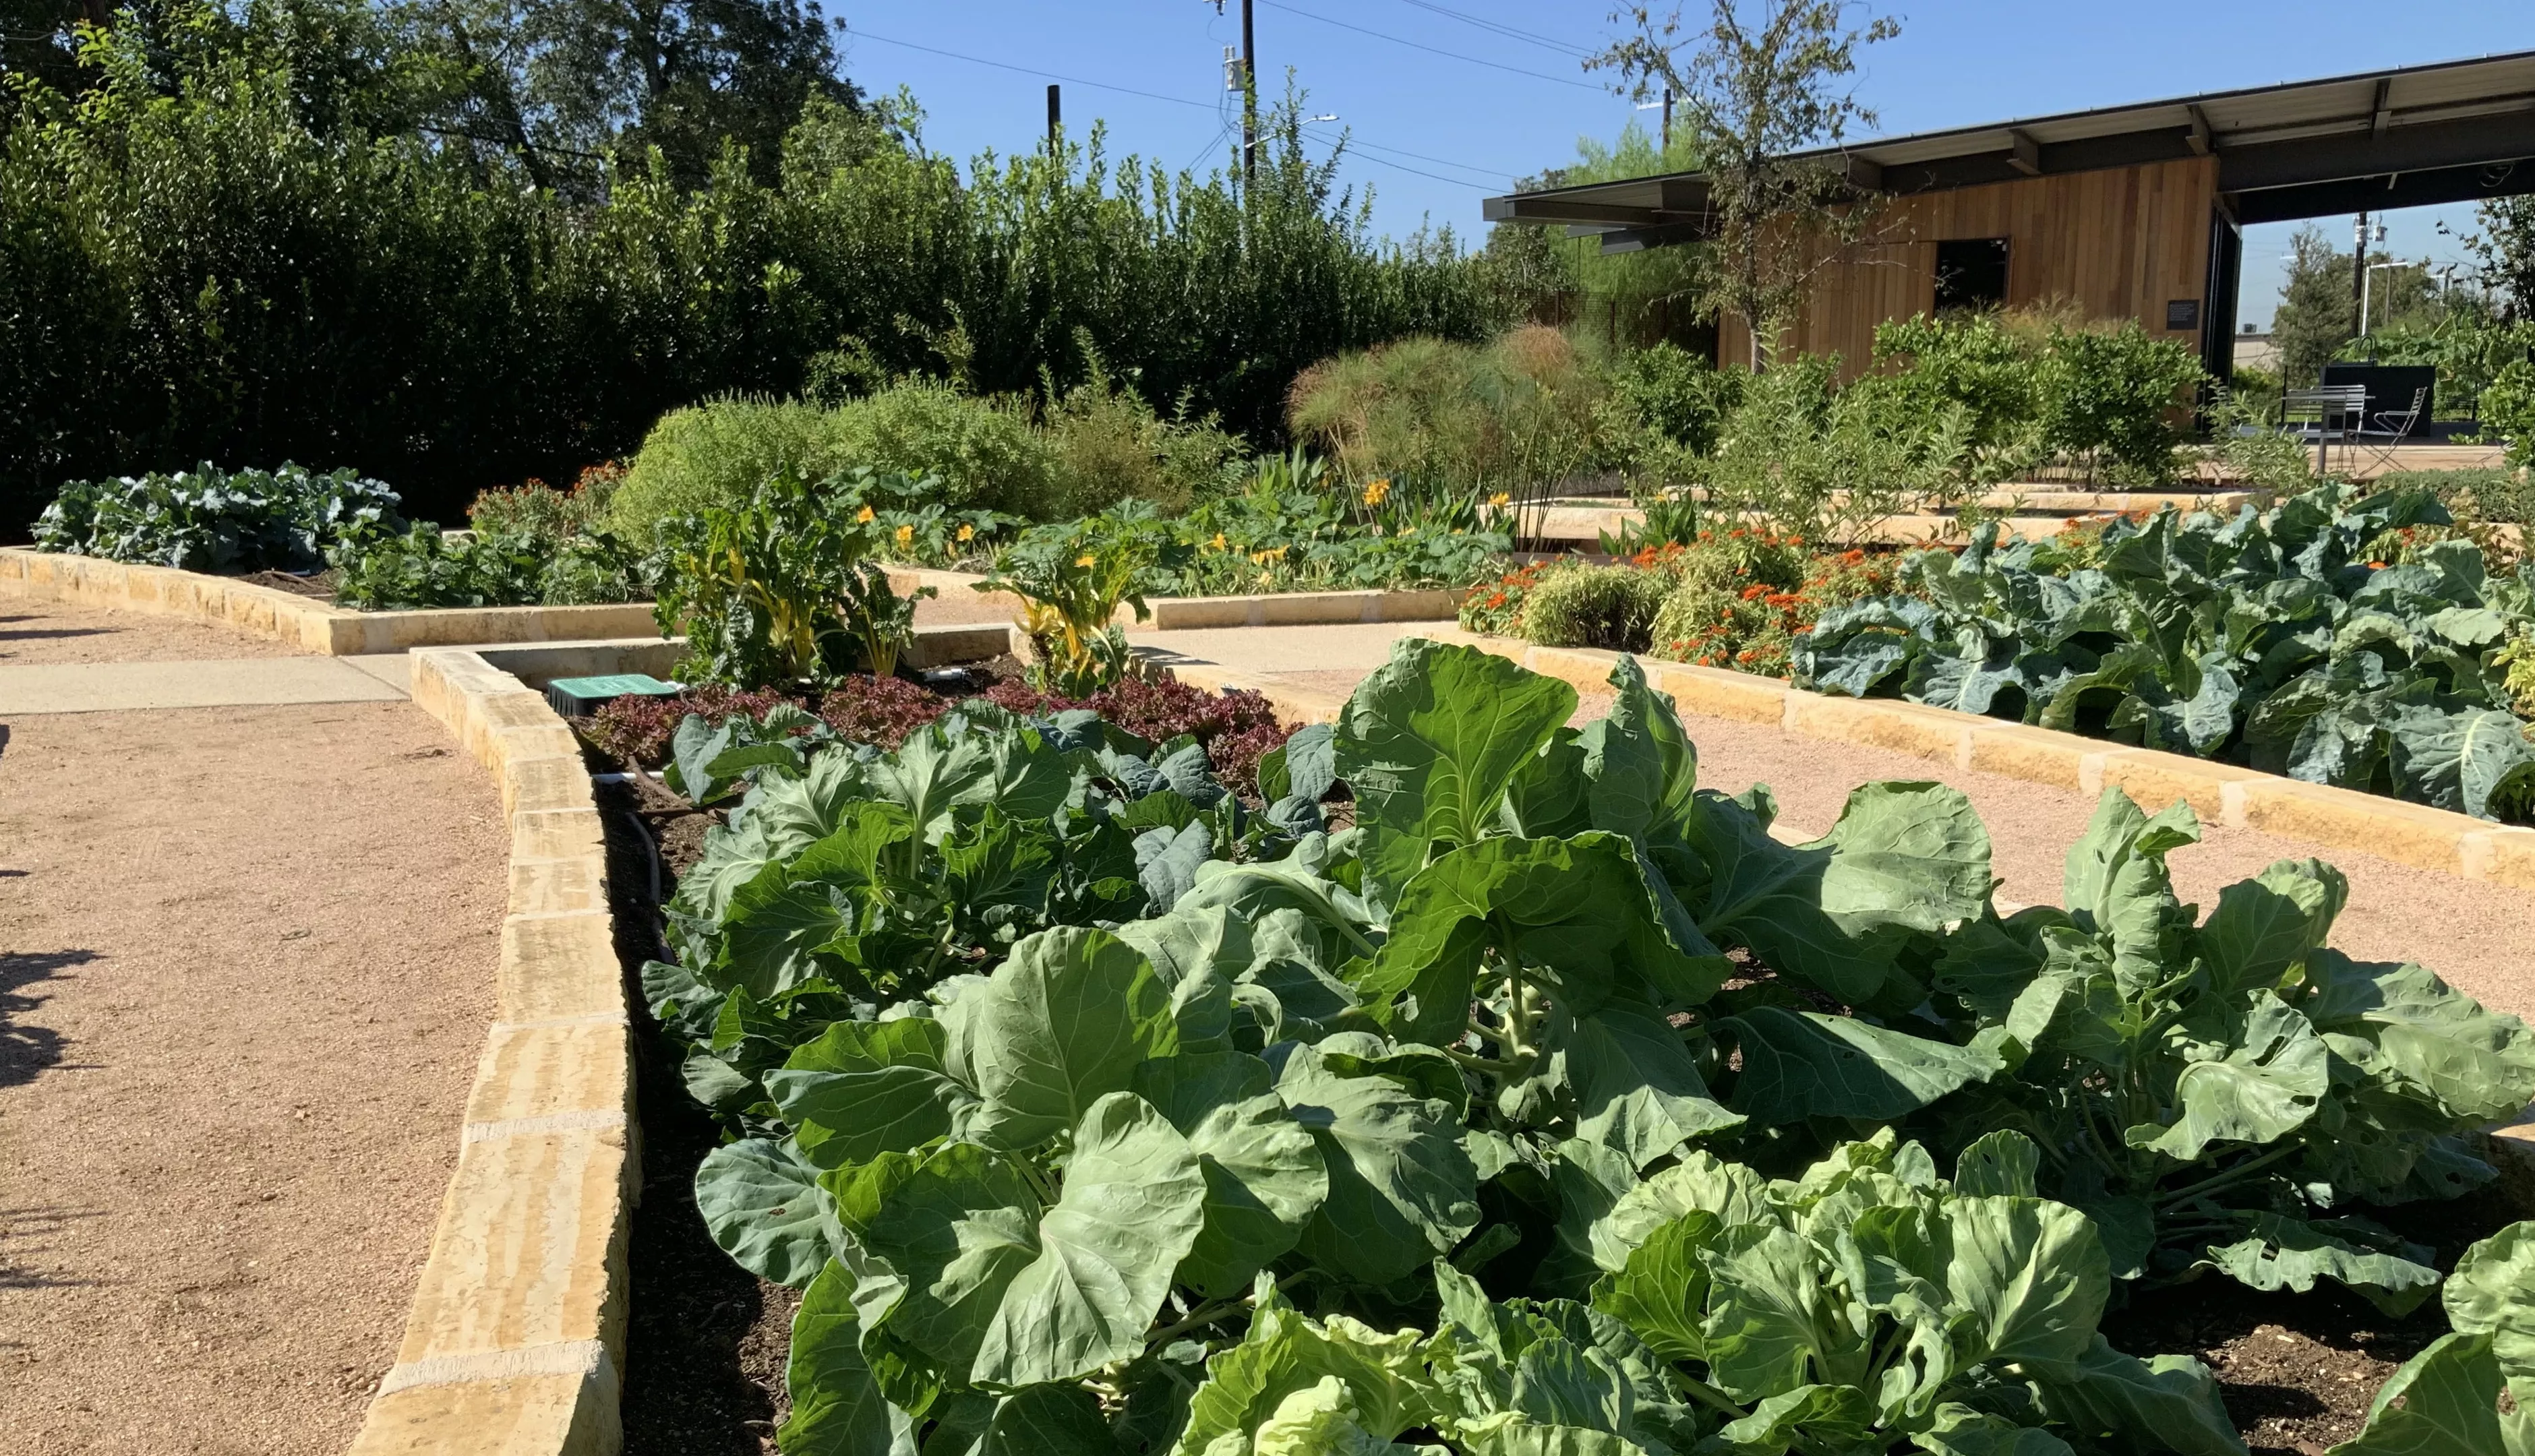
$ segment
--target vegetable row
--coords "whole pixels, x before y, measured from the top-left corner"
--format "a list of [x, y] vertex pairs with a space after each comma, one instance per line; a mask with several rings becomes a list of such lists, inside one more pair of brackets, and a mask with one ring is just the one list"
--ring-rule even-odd
[[793, 1333], [785, 1452], [2242, 1452], [2207, 1371], [2189, 1359], [2118, 1352], [2097, 1329], [2120, 1285], [2204, 1278], [2302, 1290], [2329, 1280], [2400, 1314], [2439, 1287], [2428, 1253], [2364, 1217], [2360, 1206], [2449, 1195], [2491, 1180], [2475, 1131], [2535, 1098], [2535, 1042], [2418, 966], [2353, 961], [2324, 943], [2347, 889], [2328, 866], [2292, 861], [2225, 890], [2206, 917], [2176, 899], [2164, 862], [2197, 835], [2187, 808], [2149, 818], [2113, 793], [2067, 859], [2066, 907], [1997, 913], [1987, 834], [1962, 797], [1937, 784], [1868, 784], [1822, 840], [1782, 843], [1765, 787], [1731, 796], [1698, 786], [1696, 753], [1668, 705], [1624, 659], [1606, 718], [1574, 728], [1575, 690], [1472, 649], [1413, 639], [1358, 690], [1336, 727], [1300, 730], [1236, 794], [1192, 740], [1150, 744], [1082, 711], [1029, 720], [972, 702], [885, 751], [687, 727], [677, 776], [697, 798], [745, 791], [665, 910], [674, 958], [646, 968], [653, 1012], [687, 1048], [686, 1083], [732, 1130], [699, 1172], [696, 1196], [718, 1240], [746, 1267], [806, 1291]]

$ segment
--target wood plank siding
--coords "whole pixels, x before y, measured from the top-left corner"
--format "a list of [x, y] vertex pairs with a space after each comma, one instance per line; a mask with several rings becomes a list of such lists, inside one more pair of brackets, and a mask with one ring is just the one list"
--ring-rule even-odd
[[[2060, 298], [2074, 300], [2090, 319], [2137, 319], [2150, 334], [2199, 349], [2201, 329], [2167, 330], [2167, 304], [2204, 298], [2217, 159], [2200, 156], [2117, 168], [2053, 175], [1892, 199], [1876, 220], [1877, 241], [1853, 247], [1818, 274], [1805, 311], [1785, 342], [1799, 353], [1842, 355], [1844, 376], [1862, 372], [1871, 356], [1876, 324], [1928, 312], [1934, 305], [1936, 244], [1941, 240], [2009, 238], [2007, 305], [2014, 308]], [[1737, 365], [1749, 358], [1748, 332], [1730, 316], [1720, 321], [1719, 359]]]

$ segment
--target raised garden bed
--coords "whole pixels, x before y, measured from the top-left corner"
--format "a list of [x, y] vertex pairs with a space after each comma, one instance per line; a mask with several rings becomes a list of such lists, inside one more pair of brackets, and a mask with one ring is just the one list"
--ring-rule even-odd
[[[1299, 736], [1241, 784], [1085, 718], [917, 735], [893, 755], [777, 765], [730, 825], [631, 780], [660, 844], [666, 956], [639, 967], [668, 1066], [739, 1141], [716, 1144], [686, 1112], [696, 1198], [655, 1168], [645, 1217], [679, 1227], [643, 1278], [696, 1279], [706, 1236], [747, 1267], [647, 1299], [708, 1324], [629, 1365], [630, 1449], [736, 1450], [773, 1426], [795, 1456], [998, 1425], [1052, 1452], [1206, 1449], [1216, 1426], [1242, 1449], [1345, 1450], [1395, 1439], [1470, 1453], [1522, 1449], [1691, 1450], [1734, 1419], [1734, 1449], [2134, 1451], [2308, 1451], [2356, 1430], [2388, 1364], [2442, 1328], [2425, 1283], [2518, 1207], [2504, 1192], [2368, 1208], [2397, 1184], [2347, 1160], [2361, 1145], [2435, 1165], [2471, 1184], [2480, 1126], [2535, 1093], [2529, 1036], [2409, 970], [2353, 966], [2327, 952], [2330, 872], [2295, 865], [2228, 892], [2207, 921], [2171, 900], [2161, 863], [2191, 837], [2188, 813], [2147, 818], [2111, 794], [2071, 867], [2071, 913], [1990, 908], [1986, 839], [1966, 806], [1932, 785], [1868, 785], [1821, 844], [1782, 847], [1765, 834], [1766, 801], [1693, 790], [1691, 753], [1658, 698], [1618, 668], [1613, 716], [1574, 735], [1572, 691], [1465, 650], [1415, 643], [1358, 693], [1337, 732]], [[2166, 999], [2211, 1059], [2151, 1040], [2139, 1056], [2306, 1078], [2277, 1037], [2325, 1028], [2360, 1082], [2319, 1081], [2260, 1128], [2195, 1079], [2130, 1081], [2131, 1153], [2091, 1150], [2095, 1054], [2013, 1011], [2053, 976], [2035, 935], [2118, 998]], [[2475, 1026], [2490, 1081], [2394, 1136], [2346, 1087], [2417, 1100], [2382, 1027]], [[1858, 1317], [1894, 1352], [1927, 1302], [1968, 1302], [1897, 1388], [1846, 1370], [1831, 1320]], [[993, 811], [1063, 847], [1034, 891], [966, 878]], [[1784, 1364], [1744, 1365], [1764, 1246], [1794, 1261], [1772, 1289], [1799, 1309]], [[2431, 1021], [2345, 1019], [2328, 988], [2393, 979], [2445, 1009]], [[1084, 871], [1111, 831], [1159, 836], [1126, 884]], [[1082, 1300], [1039, 1304], [1031, 1269], [1062, 1248]], [[935, 1225], [997, 1235], [957, 1267], [926, 1253]], [[1612, 1399], [1546, 1402], [1548, 1358]], [[1875, 1256], [1916, 1283], [1908, 1305], [1866, 1294]], [[1262, 1080], [1214, 1090], [1197, 1071], [1255, 1060]], [[937, 964], [930, 975], [887, 939], [900, 915]], [[1227, 1182], [1210, 1184], [1173, 1151], [1196, 1138]], [[2154, 1214], [2076, 1175], [2081, 1164], [2124, 1181]], [[1312, 1188], [1278, 1183], [1278, 1159], [1323, 1170]], [[2114, 977], [2119, 955], [2157, 959], [2146, 979]], [[2110, 1350], [2211, 1358], [2130, 1365]], [[1202, 1242], [1246, 1206], [1243, 1238]], [[943, 807], [939, 845], [913, 819]], [[853, 1288], [894, 1271], [906, 1291]], [[1314, 835], [1351, 820], [1343, 848]]]

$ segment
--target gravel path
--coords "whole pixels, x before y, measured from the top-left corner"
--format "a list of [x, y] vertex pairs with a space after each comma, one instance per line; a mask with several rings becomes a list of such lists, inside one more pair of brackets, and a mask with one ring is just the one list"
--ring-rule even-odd
[[[11, 1456], [119, 1451], [260, 1456], [343, 1450], [393, 1355], [458, 1147], [455, 1131], [492, 1003], [508, 839], [492, 785], [424, 713], [400, 701], [33, 716], [12, 721], [0, 758], [0, 1430]], [[98, 628], [123, 650], [165, 658], [253, 656], [254, 637], [158, 619], [4, 603], [18, 634]], [[19, 637], [17, 642], [96, 643], [99, 637]]]
[[88, 608], [0, 596], [0, 666], [278, 657], [300, 655], [299, 647], [219, 625], [113, 609]]

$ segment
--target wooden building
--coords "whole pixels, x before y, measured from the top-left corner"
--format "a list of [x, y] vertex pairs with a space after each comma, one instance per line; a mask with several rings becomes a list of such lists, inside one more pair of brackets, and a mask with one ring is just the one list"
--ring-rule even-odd
[[[2010, 307], [2066, 298], [2094, 318], [2133, 318], [2153, 334], [2189, 343], [2221, 378], [2231, 368], [2244, 225], [2535, 192], [2535, 51], [2511, 54], [1871, 141], [1806, 154], [1878, 200], [1869, 237], [1822, 269], [1785, 344], [1807, 353], [1839, 352], [1852, 370], [1865, 366], [1877, 323], [1955, 307]], [[1597, 235], [1606, 254], [1700, 241], [1711, 229], [1705, 179], [1692, 171], [1490, 198], [1488, 220], [1565, 226], [1572, 235]], [[1750, 340], [1730, 318], [1718, 327], [1720, 360], [1747, 359]]]

